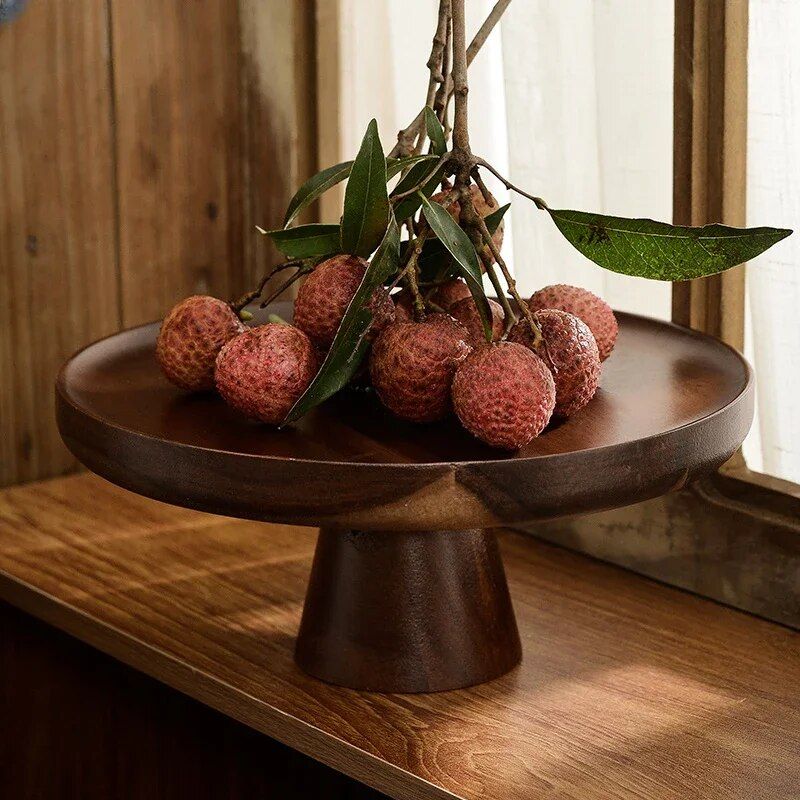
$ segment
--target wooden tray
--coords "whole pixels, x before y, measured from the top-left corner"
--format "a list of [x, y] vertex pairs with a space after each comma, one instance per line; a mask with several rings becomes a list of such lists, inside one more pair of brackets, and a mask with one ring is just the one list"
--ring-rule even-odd
[[[752, 371], [738, 353], [712, 338], [676, 326], [621, 313], [618, 346], [604, 366], [601, 387], [592, 403], [569, 421], [553, 426], [527, 447], [511, 456], [479, 444], [453, 420], [421, 427], [394, 419], [368, 392], [345, 392], [309, 414], [293, 428], [280, 431], [247, 421], [228, 409], [216, 395], [185, 395], [165, 381], [153, 357], [158, 322], [117, 334], [82, 349], [63, 367], [57, 382], [57, 413], [60, 432], [70, 450], [93, 471], [130, 490], [174, 504], [239, 517], [322, 527], [297, 646], [298, 663], [317, 677], [351, 687], [387, 691], [433, 691], [469, 685], [496, 677], [517, 664], [521, 655], [519, 640], [492, 527], [576, 514], [633, 503], [671, 491], [724, 462], [741, 444], [753, 419]], [[287, 304], [269, 309], [288, 318]]]

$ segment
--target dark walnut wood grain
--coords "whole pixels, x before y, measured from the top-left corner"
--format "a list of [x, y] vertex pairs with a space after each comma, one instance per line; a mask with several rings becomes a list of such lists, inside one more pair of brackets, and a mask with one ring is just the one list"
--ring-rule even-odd
[[162, 682], [357, 779], [402, 800], [454, 798], [520, 800], [771, 800], [795, 798], [800, 781], [800, 634], [515, 533], [499, 536], [525, 652], [523, 664], [500, 679], [468, 689], [428, 695], [390, 695], [353, 692], [312, 679], [294, 664], [293, 649], [316, 538], [314, 530], [216, 518], [151, 501], [123, 491], [89, 474], [0, 491], [0, 597]]
[[521, 658], [521, 646], [495, 533], [481, 530], [455, 531], [363, 532], [323, 529], [319, 536], [296, 647], [296, 661], [307, 672], [329, 682], [369, 691], [428, 692], [459, 688], [497, 678], [517, 665]]
[[[88, 346], [66, 364], [57, 381], [58, 424], [67, 446], [90, 469], [133, 491], [179, 505], [241, 517], [324, 526], [306, 612], [297, 648], [298, 662], [316, 676], [353, 688], [403, 692], [455, 689], [495, 677], [519, 662], [519, 645], [500, 560], [493, 554], [491, 539], [474, 529], [562, 516], [621, 505], [665, 493], [723, 462], [741, 444], [752, 419], [752, 382], [749, 367], [736, 352], [713, 339], [671, 325], [620, 314], [621, 332], [595, 400], [570, 420], [557, 424], [513, 456], [484, 446], [451, 421], [421, 427], [392, 418], [370, 393], [345, 392], [310, 413], [295, 427], [281, 431], [244, 420], [213, 394], [182, 394], [163, 379], [153, 355], [158, 323], [133, 329]], [[287, 318], [291, 309], [285, 303], [274, 309]]]
[[[553, 426], [519, 453], [509, 454], [484, 446], [463, 430], [456, 420], [423, 426], [402, 422], [385, 411], [372, 395], [345, 392], [307, 415], [297, 426], [281, 431], [244, 420], [214, 395], [188, 395], [171, 386], [161, 375], [153, 356], [158, 324], [132, 329], [89, 346], [66, 364], [57, 381], [57, 409], [60, 431], [70, 449], [87, 467], [124, 487], [161, 500], [216, 513], [272, 521], [373, 530], [445, 530], [485, 527], [558, 517], [627, 504], [664, 493], [721, 464], [740, 445], [751, 423], [753, 395], [750, 369], [737, 353], [714, 339], [665, 323], [620, 313], [620, 337], [614, 354], [604, 365], [601, 387], [594, 401], [569, 421]], [[279, 304], [275, 310], [288, 317], [288, 307]]]

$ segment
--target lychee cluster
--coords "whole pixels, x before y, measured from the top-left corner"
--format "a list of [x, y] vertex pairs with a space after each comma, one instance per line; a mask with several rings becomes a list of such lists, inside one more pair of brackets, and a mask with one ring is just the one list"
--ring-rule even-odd
[[[530, 301], [531, 314], [523, 315], [508, 331], [503, 306], [489, 299], [491, 341], [487, 341], [481, 315], [465, 282], [457, 278], [434, 285], [424, 299], [429, 312], [417, 319], [408, 289], [391, 296], [383, 286], [376, 289], [367, 304], [373, 318], [366, 338], [370, 342], [369, 379], [380, 402], [397, 417], [417, 423], [435, 422], [454, 412], [466, 429], [489, 446], [511, 450], [522, 448], [545, 429], [553, 416], [569, 418], [593, 398], [600, 378], [601, 362], [612, 350], [618, 329], [612, 311], [601, 299], [578, 287], [550, 286], [535, 293]], [[193, 296], [177, 304], [164, 319], [155, 352], [166, 377], [180, 388], [192, 391], [216, 390], [228, 405], [250, 418], [278, 426], [312, 382], [364, 277], [368, 262], [354, 256], [337, 255], [318, 264], [297, 293], [293, 325], [275, 322], [247, 328], [231, 305], [211, 297]]]

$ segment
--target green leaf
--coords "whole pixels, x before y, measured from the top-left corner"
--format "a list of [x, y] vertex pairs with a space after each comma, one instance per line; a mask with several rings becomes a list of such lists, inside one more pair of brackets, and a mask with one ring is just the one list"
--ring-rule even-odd
[[[426, 241], [419, 259], [418, 264], [420, 271], [420, 277], [422, 281], [442, 280], [448, 277], [452, 270], [453, 261], [446, 249], [437, 238]], [[484, 218], [485, 223], [490, 234], [496, 231], [505, 214], [510, 207], [510, 203], [499, 208]]]
[[624, 274], [664, 281], [680, 281], [716, 274], [753, 258], [792, 233], [791, 230], [762, 227], [743, 229], [714, 224], [698, 227], [682, 227], [647, 219], [630, 219], [569, 210], [547, 210], [564, 237], [585, 256], [606, 269]]
[[423, 155], [411, 156], [398, 159], [390, 158], [386, 158], [387, 170], [387, 179], [390, 179], [402, 171], [411, 167], [419, 163], [426, 163], [430, 165], [439, 160], [437, 155], [424, 154]]
[[424, 111], [426, 131], [431, 143], [433, 151], [436, 155], [441, 156], [447, 152], [447, 147], [443, 128], [439, 120], [436, 115], [430, 107], [426, 106]]
[[[392, 197], [411, 190], [427, 177], [431, 172], [432, 164], [427, 160], [414, 165], [392, 191]], [[421, 205], [419, 193], [415, 193], [399, 201], [394, 209], [394, 215], [397, 222], [402, 222], [415, 214]], [[419, 191], [426, 197], [433, 195], [441, 181], [445, 167], [443, 163]], [[438, 161], [438, 156], [433, 158]]]
[[[332, 187], [349, 177], [353, 163], [352, 159], [327, 168], [319, 172], [307, 180], [298, 190], [290, 202], [285, 215], [283, 226], [287, 227], [306, 207]], [[430, 155], [419, 155], [399, 159], [393, 158], [386, 158], [387, 174], [387, 181], [400, 172], [422, 161], [431, 162], [436, 160], [436, 156]]]
[[352, 166], [346, 189], [341, 227], [341, 242], [343, 252], [368, 258], [382, 240], [387, 229], [390, 211], [387, 189], [387, 174], [386, 163], [378, 133], [377, 124], [374, 118], [369, 124], [357, 156]]
[[322, 170], [313, 176], [300, 187], [288, 205], [284, 220], [283, 226], [287, 227], [297, 216], [301, 211], [326, 191], [348, 177], [353, 163], [352, 161], [346, 161]]
[[431, 229], [453, 258], [458, 272], [465, 278], [479, 312], [487, 341], [491, 341], [491, 313], [482, 282], [482, 273], [477, 252], [468, 236], [441, 205], [432, 202], [422, 195], [423, 213]]
[[510, 208], [510, 203], [507, 203], [485, 217], [484, 221], [490, 234], [494, 234], [508, 209]]
[[270, 237], [278, 250], [288, 258], [306, 258], [321, 257], [341, 252], [340, 230], [338, 225], [313, 223], [292, 228], [268, 231], [258, 228], [259, 232]]
[[368, 342], [365, 335], [372, 320], [372, 315], [367, 305], [374, 291], [399, 269], [400, 239], [399, 228], [392, 217], [385, 235], [348, 307], [329, 351], [317, 375], [289, 412], [283, 424], [296, 420], [343, 388], [357, 370], [368, 347]]

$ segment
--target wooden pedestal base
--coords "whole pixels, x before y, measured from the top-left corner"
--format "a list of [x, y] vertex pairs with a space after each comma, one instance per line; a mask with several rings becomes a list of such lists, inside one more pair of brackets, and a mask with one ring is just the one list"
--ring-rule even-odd
[[503, 675], [521, 661], [521, 646], [496, 537], [492, 532], [479, 530], [424, 532], [364, 532], [323, 529], [319, 535], [295, 653], [296, 661], [303, 670], [327, 682], [365, 691], [411, 693], [443, 691], [478, 684]]

